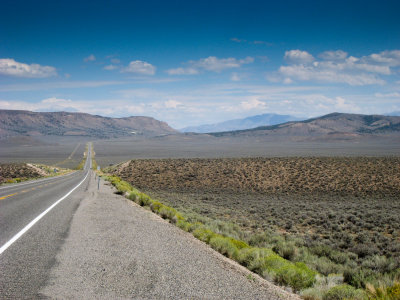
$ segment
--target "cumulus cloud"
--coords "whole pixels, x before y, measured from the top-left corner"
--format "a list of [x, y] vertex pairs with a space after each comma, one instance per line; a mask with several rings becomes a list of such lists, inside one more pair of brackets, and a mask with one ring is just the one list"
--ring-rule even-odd
[[105, 70], [109, 70], [109, 71], [113, 70], [118, 69], [118, 66], [111, 64], [110, 65], [106, 65], [103, 69]]
[[362, 58], [366, 61], [373, 62], [391, 67], [395, 67], [400, 66], [400, 50], [394, 50], [390, 51], [384, 51], [377, 54], [372, 54], [369, 56]]
[[18, 62], [13, 59], [8, 58], [4, 59], [0, 59], [0, 74], [10, 76], [20, 77], [33, 78], [44, 78], [58, 75], [57, 74], [56, 69], [50, 66], [42, 66], [38, 64], [27, 64]]
[[262, 101], [261, 101], [257, 98], [252, 98], [252, 99], [246, 101], [242, 101], [240, 104], [240, 107], [245, 110], [250, 110], [264, 108], [266, 107], [266, 103]]
[[218, 73], [226, 69], [238, 68], [245, 64], [249, 64], [254, 62], [254, 57], [247, 57], [243, 59], [229, 58], [218, 58], [214, 56], [210, 56], [199, 60], [192, 60], [188, 62], [189, 67], [185, 68], [180, 68], [170, 69], [166, 72], [171, 75], [193, 75], [197, 74], [202, 70], [214, 72]]
[[156, 71], [156, 67], [149, 63], [144, 61], [137, 60], [135, 61], [131, 61], [127, 67], [122, 69], [121, 72], [126, 72], [139, 74], [144, 75], [154, 75]]
[[317, 56], [322, 60], [316, 60], [312, 55], [305, 51], [297, 50], [285, 51], [284, 59], [288, 62], [288, 65], [279, 67], [278, 76], [269, 76], [270, 81], [275, 81], [279, 80], [285, 83], [291, 83], [294, 81], [318, 81], [334, 83], [343, 83], [356, 86], [376, 84], [380, 85], [385, 84], [385, 80], [378, 75], [392, 75], [394, 67], [400, 66], [400, 50], [386, 51], [361, 57], [350, 56], [345, 52], [341, 50], [331, 51], [325, 51]]
[[385, 81], [372, 74], [351, 74], [345, 73], [335, 69], [324, 68], [323, 66], [315, 65], [310, 66], [298, 65], [293, 65], [289, 66], [281, 66], [279, 69], [279, 73], [284, 76], [283, 82], [290, 83], [294, 80], [307, 81], [318, 81], [334, 83], [345, 83], [354, 86], [358, 86], [374, 84], [384, 84]]
[[254, 58], [250, 57], [247, 57], [243, 59], [229, 58], [222, 58], [220, 59], [214, 56], [209, 56], [211, 57], [204, 58], [197, 61], [190, 61], [191, 64], [195, 67], [207, 70], [207, 71], [220, 72], [225, 69], [233, 68], [237, 68], [244, 64], [248, 64], [254, 62]]
[[285, 60], [291, 63], [301, 64], [306, 63], [312, 63], [310, 62], [314, 61], [314, 57], [312, 55], [305, 51], [297, 50], [289, 50], [291, 51], [286, 51], [284, 57]]
[[169, 101], [165, 101], [164, 104], [165, 107], [168, 108], [176, 109], [178, 106], [182, 105], [182, 103], [178, 101], [174, 100], [167, 100]]
[[84, 58], [84, 62], [89, 62], [97, 60], [96, 59], [96, 57], [92, 54], [90, 55], [89, 56]]
[[170, 69], [166, 71], [169, 75], [195, 75], [199, 73], [199, 71], [197, 69], [193, 68], [176, 68], [174, 69]]
[[345, 60], [348, 54], [347, 52], [341, 50], [337, 50], [335, 51], [327, 51], [323, 52], [318, 56], [324, 60], [333, 61]]

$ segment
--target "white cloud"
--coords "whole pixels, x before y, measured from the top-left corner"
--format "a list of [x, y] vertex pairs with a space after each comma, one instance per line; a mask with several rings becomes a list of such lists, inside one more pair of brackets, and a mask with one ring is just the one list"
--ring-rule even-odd
[[249, 110], [265, 108], [266, 107], [266, 103], [262, 101], [261, 101], [256, 97], [255, 97], [251, 99], [246, 101], [242, 101], [240, 104], [240, 107], [245, 110]]
[[400, 50], [384, 51], [378, 54], [373, 54], [359, 58], [358, 57], [350, 56], [345, 52], [341, 50], [323, 52], [319, 56], [322, 60], [316, 61], [312, 55], [305, 51], [295, 50], [285, 51], [284, 59], [288, 62], [288, 65], [279, 67], [277, 75], [269, 74], [268, 79], [273, 82], [280, 81], [289, 84], [294, 80], [303, 81], [316, 81], [334, 83], [344, 83], [354, 86], [358, 86], [376, 84], [381, 85], [387, 82], [378, 75], [394, 75], [392, 68], [400, 66]]
[[182, 103], [178, 101], [174, 100], [167, 100], [169, 101], [165, 101], [164, 104], [166, 108], [171, 108], [175, 109], [179, 106], [183, 104]]
[[233, 68], [237, 68], [244, 64], [248, 64], [254, 62], [254, 58], [250, 57], [247, 57], [243, 59], [229, 58], [224, 58], [220, 59], [214, 56], [209, 56], [211, 57], [204, 58], [197, 61], [190, 61], [191, 64], [195, 67], [207, 70], [207, 71], [220, 72], [225, 69]]
[[113, 70], [118, 69], [118, 66], [111, 64], [110, 65], [106, 65], [103, 69], [105, 70], [109, 70], [109, 71]]
[[90, 56], [84, 58], [84, 62], [89, 62], [97, 60], [96, 59], [96, 57], [92, 54], [88, 55]]
[[400, 50], [394, 50], [390, 51], [386, 50], [377, 54], [372, 54], [369, 56], [362, 58], [366, 61], [374, 62], [380, 64], [381, 64], [392, 67], [400, 66]]
[[291, 51], [286, 51], [284, 57], [285, 60], [291, 63], [302, 64], [306, 64], [310, 63], [314, 61], [314, 57], [312, 55], [305, 51], [297, 50], [289, 50]]
[[375, 96], [379, 98], [400, 98], [400, 93], [396, 92], [392, 92], [394, 93], [385, 93], [387, 94], [379, 93], [375, 93]]
[[58, 75], [57, 74], [56, 69], [50, 66], [42, 66], [38, 64], [30, 64], [30, 65], [23, 63], [17, 62], [13, 59], [0, 59], [0, 74], [11, 76], [19, 77], [34, 78], [44, 78]]
[[144, 61], [137, 60], [135, 61], [131, 61], [127, 67], [122, 69], [121, 72], [125, 72], [134, 73], [145, 75], [154, 75], [156, 71], [156, 67], [149, 63]]
[[27, 84], [20, 84], [0, 85], [0, 91], [29, 91], [46, 90], [57, 89], [59, 88], [64, 89], [87, 88], [92, 88], [105, 86], [125, 84], [127, 82], [121, 81], [69, 81], [65, 81], [55, 82], [42, 82]]
[[111, 63], [115, 64], [119, 64], [121, 62], [120, 59], [114, 58], [112, 58], [111, 61]]
[[341, 50], [337, 50], [335, 51], [327, 51], [323, 52], [318, 56], [321, 58], [325, 60], [332, 61], [338, 61], [346, 59], [348, 53]]
[[345, 113], [351, 112], [353, 113], [361, 111], [359, 110], [361, 109], [357, 106], [353, 104], [348, 102], [347, 100], [342, 97], [336, 97], [335, 100], [336, 103], [335, 104], [336, 111], [343, 112], [347, 112]]
[[174, 69], [170, 69], [166, 71], [169, 75], [195, 75], [199, 73], [199, 71], [197, 69], [193, 68], [176, 68]]
[[229, 58], [218, 58], [214, 56], [210, 56], [196, 61], [192, 60], [188, 62], [189, 67], [185, 68], [180, 68], [170, 69], [166, 72], [171, 75], [193, 75], [198, 74], [202, 70], [216, 72], [218, 73], [226, 69], [238, 68], [245, 64], [254, 63], [254, 57], [247, 57], [243, 59]]
[[362, 73], [360, 74], [350, 74], [346, 73], [333, 69], [319, 67], [319, 65], [308, 66], [300, 65], [292, 65], [288, 66], [282, 66], [279, 68], [279, 72], [284, 78], [284, 83], [290, 83], [290, 80], [311, 81], [318, 81], [336, 83], [345, 83], [353, 86], [357, 86], [375, 84], [384, 84], [385, 81], [375, 76], [376, 75]]
[[240, 81], [241, 79], [239, 75], [237, 75], [239, 74], [235, 72], [231, 74], [230, 80], [233, 81]]

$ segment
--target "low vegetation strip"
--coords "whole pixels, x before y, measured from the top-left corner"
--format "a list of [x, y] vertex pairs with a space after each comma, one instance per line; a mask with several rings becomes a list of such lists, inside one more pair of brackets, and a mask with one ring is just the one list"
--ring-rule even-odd
[[0, 164], [0, 184], [12, 183], [16, 183], [28, 180], [59, 175], [65, 174], [69, 172], [70, 170], [62, 168], [56, 168], [40, 164], [31, 164], [21, 163], [15, 164], [9, 163], [11, 164]]
[[182, 229], [193, 234], [198, 239], [209, 244], [210, 246], [224, 255], [238, 262], [267, 279], [272, 280], [278, 284], [291, 287], [295, 292], [299, 292], [303, 295], [305, 299], [363, 299], [367, 297], [370, 299], [378, 299], [362, 290], [347, 284], [335, 284], [331, 276], [326, 277], [311, 269], [301, 262], [292, 262], [279, 255], [271, 249], [252, 246], [241, 240], [215, 232], [208, 227], [206, 223], [198, 222], [192, 223], [189, 219], [175, 209], [165, 205], [134, 188], [127, 182], [120, 179], [119, 177], [110, 175], [103, 175], [105, 179], [112, 183], [115, 187], [118, 193], [127, 197], [142, 206], [147, 207], [159, 215], [163, 218], [168, 220]]

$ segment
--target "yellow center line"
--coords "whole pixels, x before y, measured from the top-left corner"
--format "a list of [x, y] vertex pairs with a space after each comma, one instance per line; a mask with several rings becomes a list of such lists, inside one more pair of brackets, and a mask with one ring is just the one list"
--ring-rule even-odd
[[19, 192], [8, 195], [1, 197], [0, 196], [0, 200], [2, 200], [15, 195], [19, 194], [26, 193], [32, 190], [36, 190], [37, 188], [41, 188], [46, 186], [49, 185], [56, 183], [57, 182], [53, 182], [51, 183], [43, 184], [39, 186], [31, 188], [32, 189], [23, 190]]
[[0, 196], [0, 200], [3, 200], [4, 199], [12, 196], [17, 194], [19, 193], [16, 193], [8, 195], [1, 197]]

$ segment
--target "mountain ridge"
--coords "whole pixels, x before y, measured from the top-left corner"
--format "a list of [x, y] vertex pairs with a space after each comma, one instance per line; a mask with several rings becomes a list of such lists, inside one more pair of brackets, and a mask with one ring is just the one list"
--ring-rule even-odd
[[0, 110], [0, 139], [5, 139], [16, 136], [45, 136], [49, 135], [62, 136], [85, 136], [99, 138], [109, 138], [136, 135], [154, 136], [157, 135], [178, 133], [175, 129], [171, 128], [168, 124], [150, 117], [138, 116], [134, 116], [122, 118], [114, 118], [77, 112], [35, 112], [24, 110]]
[[256, 115], [249, 117], [229, 120], [221, 122], [210, 124], [206, 124], [195, 126], [191, 126], [180, 129], [181, 132], [187, 132], [204, 133], [226, 131], [240, 130], [254, 128], [265, 125], [273, 125], [283, 123], [289, 121], [295, 121], [301, 119], [288, 115], [283, 115], [271, 113]]
[[348, 139], [369, 135], [400, 135], [400, 117], [396, 116], [370, 115], [339, 113], [335, 112], [330, 114], [325, 115], [300, 121], [291, 121], [270, 126], [262, 126], [255, 128], [242, 130], [208, 133], [216, 137], [241, 136], [285, 136], [290, 137], [297, 136], [301, 137], [326, 138], [339, 139], [343, 138]]

